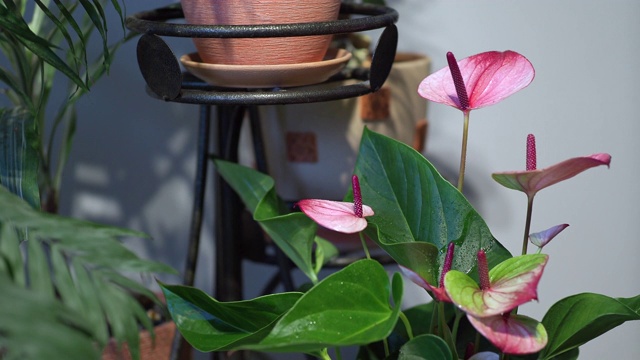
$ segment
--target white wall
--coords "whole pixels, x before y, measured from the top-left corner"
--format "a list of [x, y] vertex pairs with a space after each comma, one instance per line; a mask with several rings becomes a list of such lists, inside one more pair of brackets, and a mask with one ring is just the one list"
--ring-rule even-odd
[[[639, 141], [636, 105], [640, 95], [638, 60], [640, 56], [640, 2], [633, 0], [604, 2], [596, 0], [476, 1], [389, 0], [399, 12], [400, 50], [424, 52], [432, 57], [434, 70], [445, 66], [445, 51], [453, 51], [459, 59], [486, 50], [514, 50], [526, 55], [538, 71], [531, 86], [500, 104], [472, 112], [467, 179], [479, 191], [478, 207], [496, 237], [514, 253], [518, 252], [525, 211], [525, 195], [502, 188], [490, 179], [490, 172], [524, 168], [524, 142], [527, 133], [535, 133], [538, 140], [538, 165], [542, 167], [570, 157], [608, 151], [613, 157], [611, 169], [598, 168], [540, 193], [536, 199], [533, 229], [540, 230], [565, 221], [572, 226], [547, 248], [551, 258], [539, 289], [540, 303], [525, 306], [522, 312], [540, 319], [549, 305], [563, 297], [577, 292], [596, 292], [624, 298], [639, 293], [640, 243], [635, 226], [640, 216], [636, 203], [640, 198], [637, 190]], [[197, 107], [163, 102], [147, 97], [136, 62], [134, 41], [119, 51], [109, 78], [103, 80], [81, 104], [76, 145], [66, 177], [62, 208], [65, 213], [143, 230], [153, 235], [153, 242], [131, 244], [142, 255], [166, 261], [181, 269], [187, 235], [195, 154], [195, 132], [197, 125]], [[430, 104], [428, 115], [431, 123], [426, 156], [458, 165], [461, 113], [444, 105]], [[583, 359], [640, 359], [640, 324], [626, 324], [582, 348]], [[213, 270], [212, 213], [209, 205], [197, 285], [211, 290]], [[151, 9], [169, 1], [136, 0], [127, 2], [128, 13]], [[171, 46], [177, 54], [193, 51], [189, 40], [171, 40]], [[416, 291], [413, 301], [420, 302], [423, 295]], [[119, 30], [112, 25], [112, 36], [119, 36]]]

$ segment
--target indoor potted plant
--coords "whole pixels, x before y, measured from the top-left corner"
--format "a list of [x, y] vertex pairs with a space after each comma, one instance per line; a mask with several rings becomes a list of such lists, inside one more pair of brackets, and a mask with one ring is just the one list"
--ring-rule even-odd
[[[35, 1], [11, 0], [0, 4], [0, 48], [6, 60], [0, 70], [2, 101], [0, 107], [0, 195], [2, 232], [0, 236], [0, 286], [3, 292], [0, 331], [0, 358], [98, 358], [102, 349], [109, 341], [117, 343], [117, 348], [127, 342], [134, 358], [139, 357], [138, 333], [141, 325], [150, 331], [152, 323], [136, 299], [141, 298], [158, 303], [157, 296], [122, 274], [175, 271], [159, 263], [139, 259], [118, 241], [123, 237], [147, 237], [142, 233], [42, 213], [39, 208], [56, 214], [62, 174], [71, 146], [76, 124], [75, 103], [108, 69], [115, 51], [128, 37], [124, 38], [112, 45], [108, 45], [105, 8], [110, 4], [123, 21], [121, 3], [117, 1]], [[102, 45], [99, 58], [94, 62], [88, 60], [87, 42], [95, 31], [99, 34]], [[49, 103], [55, 93], [63, 93], [59, 111], [51, 113]], [[58, 83], [58, 72], [69, 79], [68, 85]], [[23, 201], [10, 194], [7, 189], [21, 197]]]
[[[201, 351], [222, 351], [244, 349], [277, 352], [302, 352], [323, 358], [331, 357], [328, 350], [348, 345], [362, 345], [360, 358], [439, 359], [576, 359], [582, 344], [627, 321], [640, 319], [640, 295], [630, 298], [612, 298], [601, 294], [583, 293], [565, 298], [553, 305], [541, 321], [519, 314], [519, 306], [538, 297], [537, 286], [547, 263], [554, 260], [553, 254], [546, 254], [546, 245], [568, 225], [562, 224], [536, 233], [530, 230], [533, 199], [539, 191], [594, 167], [609, 166], [612, 157], [605, 153], [572, 158], [546, 168], [537, 168], [534, 136], [527, 137], [526, 170], [494, 173], [493, 178], [501, 185], [526, 193], [528, 211], [520, 255], [514, 256], [491, 233], [486, 224], [463, 195], [469, 113], [473, 110], [496, 103], [527, 86], [534, 78], [534, 69], [526, 58], [512, 51], [494, 52], [478, 54], [459, 61], [448, 53], [449, 66], [431, 75], [421, 82], [419, 93], [429, 100], [449, 105], [462, 111], [465, 123], [458, 186], [453, 186], [420, 154], [406, 145], [365, 129], [354, 172], [352, 189], [342, 202], [314, 199], [300, 200], [298, 206], [302, 212], [283, 213], [271, 177], [233, 163], [216, 161], [217, 170], [236, 191], [268, 235], [310, 279], [312, 286], [300, 291], [274, 294], [243, 301], [219, 302], [195, 288], [162, 284], [172, 315], [185, 338]], [[402, 284], [397, 273], [391, 282], [382, 266], [373, 259], [360, 260], [321, 280], [317, 276], [327, 244], [315, 237], [315, 223], [343, 233], [357, 233], [372, 239], [398, 263], [406, 276], [429, 292], [434, 302], [401, 312]], [[529, 241], [539, 249], [534, 253], [529, 252]]]
[[[97, 0], [93, 1], [37, 1], [33, 3], [21, 0], [0, 3], [0, 49], [9, 66], [0, 68], [0, 81], [3, 85], [0, 94], [5, 98], [0, 104], [0, 132], [3, 140], [0, 146], [0, 183], [25, 199], [33, 206], [57, 212], [62, 175], [71, 147], [76, 125], [75, 104], [101, 76], [107, 73], [115, 51], [127, 37], [110, 45], [107, 40], [106, 5], [111, 4], [123, 22], [122, 4], [118, 1]], [[87, 42], [96, 31], [102, 42], [102, 50], [98, 59], [94, 61], [88, 60]], [[58, 111], [52, 111], [48, 105], [55, 93], [64, 93]], [[56, 79], [59, 72], [69, 80], [69, 84], [60, 83]]]

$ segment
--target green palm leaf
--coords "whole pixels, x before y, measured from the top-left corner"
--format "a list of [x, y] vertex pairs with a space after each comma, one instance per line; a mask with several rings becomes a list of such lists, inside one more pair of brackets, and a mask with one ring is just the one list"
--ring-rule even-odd
[[[4, 294], [0, 303], [0, 316], [3, 320], [0, 326], [0, 346], [9, 358], [42, 358], [35, 355], [50, 352], [46, 358], [73, 358], [76, 349], [87, 358], [97, 358], [83, 350], [88, 341], [91, 345], [91, 349], [95, 350], [95, 344], [104, 347], [111, 336], [120, 342], [127, 342], [133, 355], [139, 354], [138, 335], [140, 325], [152, 332], [152, 325], [141, 306], [135, 299], [134, 294], [141, 294], [157, 302], [152, 292], [122, 274], [154, 272], [175, 273], [170, 267], [156, 262], [141, 259], [124, 247], [118, 239], [122, 237], [147, 237], [143, 234], [135, 231], [93, 223], [46, 213], [33, 208], [0, 185], [0, 281], [0, 290]], [[24, 313], [14, 314], [6, 320], [2, 311], [18, 306], [22, 309], [26, 304], [14, 304], [19, 298], [6, 297], [5, 287], [34, 299], [33, 306], [43, 306], [62, 315], [33, 316], [26, 307]], [[21, 324], [28, 324], [33, 328], [44, 328], [57, 333], [48, 338], [44, 332], [35, 334], [26, 347], [27, 339]], [[68, 334], [68, 338], [60, 339], [56, 334]], [[26, 258], [21, 247], [26, 247]], [[40, 314], [35, 308], [32, 313]]]
[[23, 18], [0, 3], [0, 29], [13, 35], [16, 39], [37, 56], [57, 69], [79, 86], [80, 88], [87, 89], [86, 85], [78, 75], [76, 71], [72, 68], [52, 50], [56, 47], [33, 32]]

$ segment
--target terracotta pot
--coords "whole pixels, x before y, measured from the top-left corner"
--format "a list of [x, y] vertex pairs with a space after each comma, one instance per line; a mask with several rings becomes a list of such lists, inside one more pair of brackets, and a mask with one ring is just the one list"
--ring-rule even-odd
[[[337, 19], [341, 0], [317, 0], [313, 1], [291, 0], [181, 0], [186, 21], [191, 24], [208, 25], [235, 25], [280, 24], [328, 21]], [[205, 63], [241, 65], [267, 65], [304, 63], [322, 61], [331, 40], [331, 35], [320, 36], [291, 37], [283, 38], [261, 38], [255, 39], [241, 38], [219, 39], [193, 39], [199, 54]]]
[[[176, 324], [172, 321], [168, 321], [154, 327], [155, 341], [147, 330], [140, 332], [140, 346], [141, 360], [169, 359], [171, 352], [173, 339], [176, 332]], [[131, 360], [132, 358], [126, 344], [121, 347], [119, 347], [116, 341], [112, 340], [103, 351], [102, 356], [102, 360]]]

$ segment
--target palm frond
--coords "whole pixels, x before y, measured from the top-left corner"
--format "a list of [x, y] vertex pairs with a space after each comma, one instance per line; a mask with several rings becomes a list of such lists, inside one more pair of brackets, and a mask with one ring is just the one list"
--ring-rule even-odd
[[0, 29], [13, 35], [16, 39], [37, 56], [53, 66], [74, 82], [81, 88], [86, 88], [86, 85], [78, 75], [76, 71], [67, 64], [53, 51], [54, 45], [39, 36], [32, 31], [22, 17], [11, 11], [3, 5], [0, 5]]
[[[65, 39], [71, 53], [75, 54], [76, 52], [74, 42], [70, 34], [67, 30], [66, 25], [54, 15], [52, 11], [40, 0], [34, 0], [37, 5], [40, 9], [55, 25], [55, 27], [64, 38]], [[63, 19], [68, 21], [73, 29], [75, 24], [77, 28], [77, 24], [70, 13], [67, 12], [64, 6], [59, 6]], [[75, 68], [79, 68], [78, 59], [74, 57]], [[86, 66], [86, 60], [85, 63]]]
[[0, 351], [4, 360], [23, 359], [66, 359], [75, 360], [98, 359], [100, 355], [100, 351], [82, 314], [73, 311], [55, 299], [34, 292], [15, 283], [0, 275], [0, 290], [3, 294], [0, 298]]
[[[123, 237], [147, 237], [140, 232], [54, 215], [36, 210], [4, 188], [0, 187], [0, 277], [0, 290], [3, 294], [0, 306], [0, 352], [8, 358], [40, 358], [25, 355], [23, 347], [26, 339], [22, 338], [19, 321], [39, 328], [42, 320], [46, 329], [70, 328], [59, 332], [68, 334], [70, 338], [47, 337], [45, 332], [42, 337], [30, 338], [29, 347], [38, 347], [32, 354], [40, 354], [52, 351], [47, 358], [68, 358], [76, 345], [87, 355], [90, 349], [84, 346], [87, 342], [94, 345], [92, 351], [104, 347], [111, 336], [120, 342], [127, 342], [133, 354], [139, 354], [138, 333], [141, 326], [151, 331], [153, 326], [133, 294], [140, 294], [158, 301], [151, 292], [125, 274], [154, 272], [175, 273], [173, 269], [163, 264], [141, 259], [121, 244], [119, 239]], [[1, 309], [12, 309], [14, 299], [3, 295], [5, 286], [46, 303], [49, 310], [54, 308], [61, 314], [68, 314], [74, 321], [51, 314], [41, 317], [35, 317], [28, 311], [14, 315], [6, 322]]]

